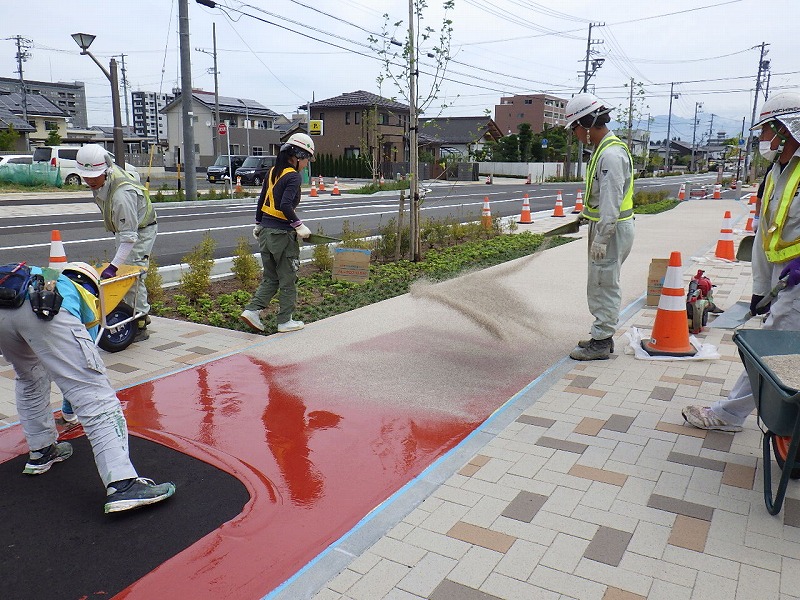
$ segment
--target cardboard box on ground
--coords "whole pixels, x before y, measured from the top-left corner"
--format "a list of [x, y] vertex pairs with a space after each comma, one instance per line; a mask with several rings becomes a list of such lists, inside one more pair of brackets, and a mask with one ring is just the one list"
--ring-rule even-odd
[[340, 248], [334, 249], [334, 259], [332, 273], [333, 280], [340, 280], [358, 283], [362, 283], [367, 281], [369, 277], [369, 270], [371, 251], [362, 249]]
[[669, 258], [653, 258], [649, 268], [647, 283], [647, 289], [646, 306], [658, 306], [666, 272], [669, 262]]

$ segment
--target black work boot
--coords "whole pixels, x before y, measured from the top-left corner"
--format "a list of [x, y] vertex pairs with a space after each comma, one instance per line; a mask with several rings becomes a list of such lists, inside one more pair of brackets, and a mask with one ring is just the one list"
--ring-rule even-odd
[[570, 357], [576, 360], [584, 361], [593, 360], [605, 360], [609, 359], [614, 340], [610, 337], [602, 340], [591, 339], [585, 347], [578, 347], [570, 353]]
[[[590, 342], [591, 344], [592, 339], [589, 339], [585, 340], [580, 340], [578, 343], [578, 347], [582, 348], [586, 348], [589, 347]], [[614, 353], [614, 343], [613, 338], [609, 338], [611, 341], [610, 349], [610, 353]]]

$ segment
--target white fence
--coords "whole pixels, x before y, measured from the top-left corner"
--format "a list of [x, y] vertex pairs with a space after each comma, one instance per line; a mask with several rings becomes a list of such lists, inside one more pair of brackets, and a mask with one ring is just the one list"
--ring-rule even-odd
[[[481, 162], [479, 165], [479, 174], [483, 176], [487, 175], [498, 176], [506, 176], [526, 178], [529, 174], [533, 182], [542, 182], [554, 177], [564, 177], [565, 171], [565, 167], [563, 163], [526, 163], [518, 162], [514, 163], [510, 162]], [[576, 172], [576, 165], [572, 163], [571, 168], [573, 177]]]

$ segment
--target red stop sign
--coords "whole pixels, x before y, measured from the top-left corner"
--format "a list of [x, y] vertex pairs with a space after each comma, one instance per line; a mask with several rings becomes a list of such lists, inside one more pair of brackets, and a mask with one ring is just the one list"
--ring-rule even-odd
[[226, 124], [224, 123], [219, 123], [218, 126], [218, 131], [219, 135], [227, 135], [227, 131], [228, 129]]

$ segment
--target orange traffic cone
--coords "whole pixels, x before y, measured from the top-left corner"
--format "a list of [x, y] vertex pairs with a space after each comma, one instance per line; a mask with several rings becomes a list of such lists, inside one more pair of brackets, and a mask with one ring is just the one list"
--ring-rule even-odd
[[692, 356], [696, 354], [696, 350], [689, 340], [689, 334], [687, 324], [686, 293], [683, 285], [681, 256], [680, 252], [672, 251], [665, 276], [651, 337], [649, 340], [643, 340], [641, 344], [643, 349], [651, 356]]
[[757, 201], [757, 197], [756, 193], [752, 193], [749, 200], [750, 209], [750, 213], [746, 224], [745, 231], [750, 232], [754, 232], [754, 221], [757, 215], [756, 210]]
[[49, 264], [49, 268], [60, 271], [65, 267], [68, 261], [66, 256], [64, 247], [59, 230], [52, 230], [51, 235], [51, 240]]
[[531, 175], [532, 174], [528, 173], [526, 181], [526, 185], [531, 185], [532, 181], [531, 180]]
[[488, 195], [484, 199], [482, 211], [481, 221], [482, 227], [488, 230], [492, 228], [492, 220], [490, 207]]
[[242, 193], [241, 177], [237, 176], [236, 180], [235, 193]]
[[726, 211], [724, 215], [724, 220], [723, 225], [720, 231], [720, 236], [716, 246], [715, 255], [718, 258], [730, 261], [735, 261], [734, 245], [733, 238], [733, 231], [731, 227], [731, 211]]
[[488, 184], [492, 184], [492, 178], [491, 174], [488, 174], [485, 183]]
[[582, 213], [583, 209], [582, 190], [578, 188], [576, 199], [576, 203], [572, 212], [574, 214]]
[[314, 181], [312, 177], [311, 183], [311, 187], [309, 195], [309, 197], [318, 197], [318, 195], [315, 181]]
[[381, 175], [379, 182], [380, 187], [383, 187], [385, 184], [385, 180], [383, 175]]
[[565, 215], [563, 209], [563, 205], [561, 189], [557, 191], [556, 201], [552, 217], [564, 217]]
[[721, 184], [715, 184], [714, 189], [713, 195], [713, 199], [721, 199], [721, 188], [722, 188]]
[[333, 188], [331, 194], [333, 196], [339, 196], [342, 194], [341, 193], [338, 186], [338, 176], [336, 176], [334, 180], [334, 183]]
[[523, 197], [523, 202], [522, 211], [520, 217], [519, 224], [529, 224], [533, 223], [531, 216], [529, 197], [527, 193]]
[[684, 201], [686, 197], [686, 185], [684, 182], [680, 187], [678, 195], [678, 200], [680, 201]]
[[325, 189], [324, 180], [322, 175], [319, 175], [318, 180], [318, 190], [321, 191], [325, 191]]

